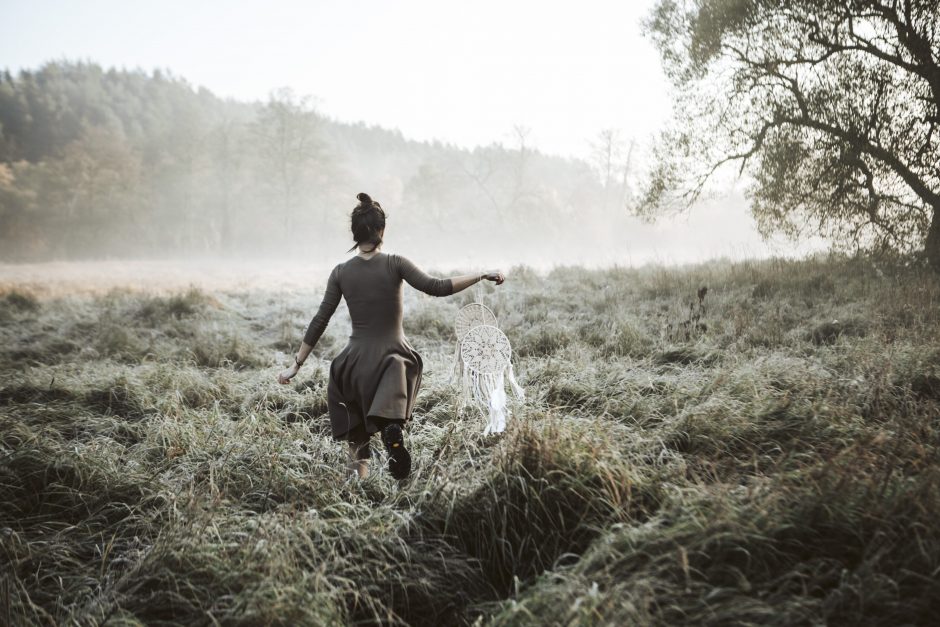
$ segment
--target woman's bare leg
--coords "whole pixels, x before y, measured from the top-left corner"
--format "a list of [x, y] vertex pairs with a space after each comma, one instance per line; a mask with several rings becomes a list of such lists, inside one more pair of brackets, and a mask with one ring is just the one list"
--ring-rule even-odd
[[364, 479], [368, 477], [369, 471], [369, 457], [363, 458], [363, 453], [368, 451], [369, 443], [367, 442], [359, 443], [349, 442], [348, 453], [348, 462], [347, 466], [348, 474], [350, 478], [358, 477], [360, 479]]

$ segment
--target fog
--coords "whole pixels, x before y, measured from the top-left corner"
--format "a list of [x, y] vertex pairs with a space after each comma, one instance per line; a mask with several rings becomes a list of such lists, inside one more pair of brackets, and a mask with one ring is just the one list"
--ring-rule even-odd
[[[651, 225], [634, 217], [653, 138], [668, 116], [669, 95], [656, 56], [640, 32], [645, 3], [617, 8], [589, 2], [575, 14], [522, 3], [506, 9], [486, 2], [457, 29], [455, 10], [421, 2], [403, 3], [400, 12], [369, 2], [358, 9], [286, 3], [245, 5], [229, 11], [210, 3], [197, 10], [172, 2], [164, 12], [106, 2], [78, 10], [65, 3], [5, 3], [0, 49], [8, 65], [0, 81], [0, 256], [5, 276], [49, 273], [34, 264], [80, 262], [90, 275], [120, 274], [120, 267], [137, 267], [141, 276], [184, 273], [178, 261], [216, 274], [233, 268], [233, 280], [264, 267], [302, 277], [343, 260], [351, 244], [348, 217], [359, 191], [370, 193], [389, 213], [384, 250], [407, 255], [426, 267], [444, 269], [627, 265], [686, 263], [714, 257], [746, 258], [801, 254], [822, 247], [818, 242], [764, 241], [748, 213], [744, 182], [729, 179], [686, 213], [663, 217]], [[231, 72], [240, 59], [246, 71]]]

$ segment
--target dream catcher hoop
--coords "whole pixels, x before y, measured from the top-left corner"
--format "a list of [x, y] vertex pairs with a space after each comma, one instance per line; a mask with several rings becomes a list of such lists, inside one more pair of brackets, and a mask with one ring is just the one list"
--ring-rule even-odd
[[479, 324], [469, 328], [459, 343], [459, 353], [462, 366], [462, 390], [464, 402], [471, 399], [489, 421], [484, 434], [504, 432], [509, 411], [505, 389], [507, 377], [515, 397], [524, 401], [524, 392], [516, 381], [512, 364], [512, 349], [508, 338], [497, 326], [488, 324]]
[[481, 325], [490, 325], [498, 328], [497, 318], [491, 309], [478, 301], [464, 306], [457, 313], [454, 326], [457, 342], [455, 347], [454, 362], [452, 372], [452, 379], [459, 378], [463, 372], [463, 364], [460, 354], [460, 346], [464, 338], [471, 329]]
[[469, 330], [477, 326], [484, 325], [488, 325], [498, 327], [496, 316], [491, 309], [479, 302], [474, 302], [463, 307], [458, 311], [455, 322], [455, 332], [457, 336], [458, 343], [462, 341]]

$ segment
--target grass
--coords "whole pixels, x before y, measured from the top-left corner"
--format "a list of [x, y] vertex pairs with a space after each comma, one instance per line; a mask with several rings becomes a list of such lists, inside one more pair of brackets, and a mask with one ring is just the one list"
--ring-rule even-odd
[[[798, 261], [714, 262], [684, 268], [512, 270], [506, 285], [483, 296], [516, 348], [516, 370], [528, 396], [503, 436], [482, 436], [482, 419], [460, 405], [450, 376], [453, 314], [479, 292], [439, 300], [406, 291], [406, 331], [426, 362], [423, 388], [407, 435], [414, 458], [414, 475], [400, 485], [379, 468], [364, 482], [345, 481], [343, 448], [330, 440], [326, 404], [327, 360], [341, 348], [350, 326], [342, 306], [312, 360], [292, 384], [280, 387], [273, 379], [299, 341], [320, 294], [315, 291], [184, 291], [170, 294], [34, 292], [27, 286], [5, 286], [0, 307], [0, 625], [283, 624], [497, 625], [690, 624], [930, 624], [940, 608], [940, 284], [935, 276], [902, 264], [830, 257]], [[696, 296], [707, 285], [703, 310]]]

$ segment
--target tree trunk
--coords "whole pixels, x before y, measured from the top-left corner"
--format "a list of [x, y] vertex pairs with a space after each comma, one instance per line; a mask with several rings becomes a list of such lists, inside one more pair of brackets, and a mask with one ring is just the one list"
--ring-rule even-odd
[[940, 273], [940, 204], [933, 206], [933, 217], [928, 232], [925, 244], [925, 252], [929, 265], [938, 273]]
[[226, 189], [221, 218], [220, 235], [220, 250], [224, 256], [229, 256], [233, 252], [232, 231], [232, 227], [230, 215], [230, 209], [228, 196], [228, 192]]

